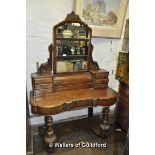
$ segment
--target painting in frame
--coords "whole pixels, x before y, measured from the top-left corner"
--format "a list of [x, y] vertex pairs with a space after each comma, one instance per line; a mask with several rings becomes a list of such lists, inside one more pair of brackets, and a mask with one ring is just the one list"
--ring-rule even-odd
[[123, 25], [126, 13], [128, 2], [128, 0], [76, 0], [76, 13], [80, 16], [81, 20], [89, 25], [92, 29], [92, 35], [96, 37], [104, 37], [119, 38], [121, 37]]

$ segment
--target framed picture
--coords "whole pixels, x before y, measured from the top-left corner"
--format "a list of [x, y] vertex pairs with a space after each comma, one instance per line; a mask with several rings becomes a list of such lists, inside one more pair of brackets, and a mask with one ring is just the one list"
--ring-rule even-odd
[[116, 74], [116, 79], [120, 81], [121, 82], [123, 82], [128, 85], [129, 83], [129, 53], [125, 51], [121, 51], [123, 52], [119, 52], [117, 67]]
[[76, 0], [76, 13], [80, 16], [81, 20], [89, 25], [92, 29], [92, 35], [98, 37], [107, 37], [120, 38], [121, 36], [124, 20], [128, 3], [128, 0]]

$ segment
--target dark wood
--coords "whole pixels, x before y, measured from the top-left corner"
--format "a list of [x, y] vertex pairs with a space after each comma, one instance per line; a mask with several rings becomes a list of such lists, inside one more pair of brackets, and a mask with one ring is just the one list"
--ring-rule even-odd
[[103, 69], [94, 69], [96, 70], [91, 70], [89, 71], [92, 75], [94, 79], [103, 79], [101, 78], [106, 79], [107, 79], [109, 75], [109, 72]]
[[119, 88], [119, 92], [117, 100], [118, 107], [117, 111], [116, 122], [117, 123], [119, 124], [121, 128], [127, 132], [129, 127], [129, 87], [128, 85], [121, 82]]
[[[89, 108], [88, 113], [88, 117], [93, 116], [93, 107], [100, 106], [106, 106], [108, 107], [116, 103], [115, 102], [117, 97], [117, 93], [108, 86], [109, 78], [108, 80], [109, 72], [103, 69], [100, 69], [96, 61], [95, 63], [92, 58], [93, 46], [91, 43], [92, 33], [92, 29], [88, 25], [81, 21], [78, 15], [77, 16], [74, 12], [70, 12], [72, 13], [67, 15], [66, 19], [54, 26], [53, 31], [53, 46], [52, 43], [49, 47], [49, 57], [47, 62], [37, 67], [37, 71], [38, 72], [31, 74], [32, 82], [32, 90], [30, 93], [30, 101], [32, 113], [41, 115], [45, 116], [45, 123], [43, 140], [47, 147], [52, 151], [54, 149], [48, 144], [56, 142], [56, 137], [53, 132], [52, 125], [53, 121], [51, 115], [57, 114], [62, 112], [69, 111], [73, 109]], [[56, 49], [56, 40], [78, 41], [85, 40], [85, 46], [87, 55], [82, 57], [87, 57], [87, 70], [82, 70], [75, 72], [56, 73], [57, 52]], [[66, 23], [79, 23], [85, 26], [87, 30], [86, 38], [66, 38], [56, 37], [56, 29], [60, 26]], [[102, 122], [100, 126], [102, 130], [102, 135], [105, 135], [106, 132], [104, 128], [106, 126], [107, 128], [107, 110], [105, 110], [106, 115], [104, 113]], [[81, 55], [77, 56], [76, 54], [75, 59]], [[89, 31], [89, 37], [87, 36]], [[59, 131], [63, 133], [63, 130]], [[58, 57], [61, 58], [62, 56]], [[74, 57], [74, 55], [71, 56]]]
[[93, 117], [93, 107], [88, 107], [88, 117]]
[[104, 84], [97, 84], [93, 86], [95, 88], [93, 89], [103, 88], [107, 88], [108, 87], [108, 83]]
[[94, 79], [94, 84], [105, 84], [109, 82], [109, 79]]
[[60, 86], [56, 86], [54, 87], [54, 91], [58, 92], [61, 91], [67, 91], [74, 90], [83, 89], [92, 88], [92, 83], [87, 83], [83, 84], [73, 84], [75, 85], [71, 84], [73, 85]]
[[53, 131], [52, 127], [53, 123], [53, 118], [50, 116], [45, 116], [45, 130], [46, 128], [44, 138], [44, 142], [48, 147], [49, 151], [53, 151], [54, 149], [53, 145], [56, 141], [57, 140], [56, 136]]
[[78, 84], [92, 83], [92, 79], [90, 74], [89, 72], [85, 72], [83, 73], [79, 73], [73, 74], [69, 75], [71, 74], [60, 76], [55, 76], [54, 79], [54, 85], [56, 86], [60, 86], [64, 85], [62, 86], [66, 85], [64, 86]]
[[37, 97], [42, 96], [46, 94], [51, 94], [53, 91], [53, 75], [50, 73], [49, 72], [45, 73], [44, 74], [39, 72], [40, 73], [33, 73], [31, 74], [32, 82], [33, 93], [34, 97]]
[[103, 113], [103, 117], [100, 124], [100, 128], [102, 132], [102, 135], [105, 139], [108, 135], [109, 129], [110, 129], [109, 120], [109, 111], [110, 113], [109, 107], [104, 107], [102, 111]]
[[56, 92], [50, 95], [40, 97], [36, 98], [34, 97], [32, 91], [30, 95], [30, 99], [32, 110], [32, 112], [37, 114], [44, 115], [51, 115], [66, 111], [69, 111], [73, 109], [84, 108], [88, 107], [105, 106], [110, 106], [114, 104], [115, 104], [117, 93], [109, 87], [105, 89], [82, 89], [74, 91], [66, 91]]
[[99, 69], [95, 70], [90, 70], [89, 72], [91, 73], [93, 82], [93, 87], [94, 89], [101, 88], [107, 88], [108, 86], [109, 79], [108, 78], [109, 72], [107, 72], [107, 71], [103, 69], [101, 70], [102, 69]]
[[89, 72], [82, 72], [84, 73], [68, 74], [69, 75], [55, 76], [54, 79], [54, 89], [55, 93], [57, 91], [61, 91], [72, 90], [83, 89], [92, 88], [92, 80], [91, 76]]

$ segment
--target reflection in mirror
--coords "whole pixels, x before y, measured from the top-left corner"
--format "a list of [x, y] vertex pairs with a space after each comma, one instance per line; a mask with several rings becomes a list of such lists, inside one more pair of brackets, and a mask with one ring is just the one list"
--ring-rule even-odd
[[88, 34], [87, 30], [85, 26], [80, 24], [81, 23], [67, 23], [63, 24], [64, 25], [58, 27], [56, 30], [56, 37], [59, 38], [88, 38]]

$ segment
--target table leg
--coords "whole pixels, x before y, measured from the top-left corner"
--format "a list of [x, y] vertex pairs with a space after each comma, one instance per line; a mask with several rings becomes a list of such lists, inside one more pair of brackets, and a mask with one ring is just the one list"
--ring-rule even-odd
[[109, 122], [109, 111], [110, 113], [109, 107], [104, 107], [102, 111], [103, 115], [103, 117], [100, 124], [101, 134], [104, 138], [107, 138], [110, 127]]
[[54, 150], [54, 146], [53, 143], [54, 145], [54, 141], [55, 143], [57, 139], [55, 134], [54, 133], [52, 128], [53, 120], [52, 116], [45, 116], [45, 129], [46, 131], [45, 132], [44, 141], [49, 151], [53, 151]]
[[93, 117], [93, 107], [88, 107], [88, 117]]

